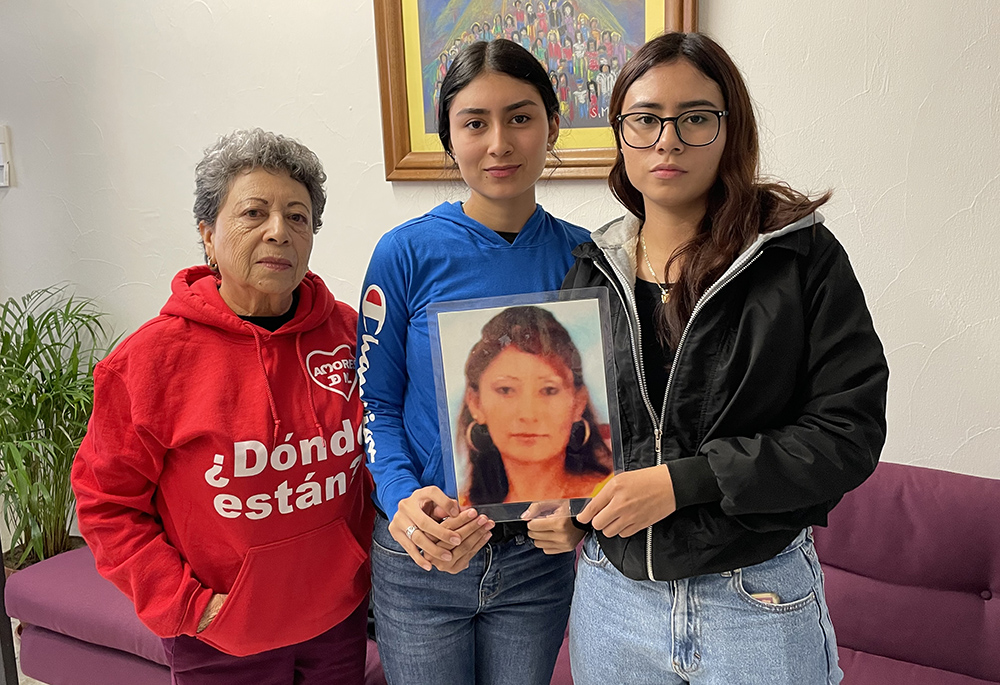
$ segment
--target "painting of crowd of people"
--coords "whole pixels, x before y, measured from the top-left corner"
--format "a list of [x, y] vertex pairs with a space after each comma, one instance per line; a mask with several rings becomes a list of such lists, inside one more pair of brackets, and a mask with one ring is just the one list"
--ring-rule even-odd
[[516, 42], [533, 54], [546, 69], [560, 102], [563, 127], [582, 128], [608, 126], [607, 115], [611, 92], [621, 68], [629, 57], [645, 40], [645, 0], [433, 0], [418, 2], [426, 133], [436, 132], [437, 100], [441, 82], [451, 63], [462, 48], [476, 41], [502, 38]]

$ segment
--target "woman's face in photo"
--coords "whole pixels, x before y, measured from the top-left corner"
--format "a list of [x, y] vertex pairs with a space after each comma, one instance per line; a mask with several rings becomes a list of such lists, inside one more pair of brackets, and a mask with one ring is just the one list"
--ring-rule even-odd
[[[629, 181], [641, 192], [647, 205], [651, 203], [667, 209], [680, 210], [705, 207], [709, 192], [718, 177], [719, 165], [726, 142], [726, 120], [723, 116], [717, 140], [707, 146], [693, 147], [685, 144], [678, 138], [675, 126], [668, 122], [655, 146], [644, 149], [634, 149], [622, 143], [622, 152]], [[674, 117], [691, 110], [725, 110], [725, 102], [718, 84], [706, 76], [690, 62], [683, 58], [653, 67], [630, 86], [623, 100], [622, 114], [651, 113], [661, 117]]]
[[581, 419], [587, 403], [586, 389], [577, 390], [573, 385], [571, 372], [559, 359], [531, 354], [510, 346], [502, 352], [487, 366], [479, 380], [479, 392], [468, 391], [466, 400], [474, 420], [486, 426], [504, 462], [535, 462], [558, 458], [563, 460], [573, 424]]

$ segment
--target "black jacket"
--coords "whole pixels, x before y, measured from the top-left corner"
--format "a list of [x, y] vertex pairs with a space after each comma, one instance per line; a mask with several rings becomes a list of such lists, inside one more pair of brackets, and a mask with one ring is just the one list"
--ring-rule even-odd
[[623, 574], [634, 579], [670, 580], [734, 569], [769, 560], [789, 544], [804, 526], [826, 524], [827, 514], [846, 492], [861, 484], [875, 468], [885, 437], [885, 407], [888, 367], [861, 290], [844, 250], [816, 214], [776, 232], [760, 236], [701, 298], [678, 344], [663, 407], [653, 407], [648, 399], [641, 367], [640, 334], [634, 298], [635, 246], [639, 221], [630, 215], [593, 232], [594, 241], [576, 247], [577, 262], [566, 277], [564, 288], [606, 286], [609, 290], [625, 469], [633, 470], [665, 463], [673, 479], [678, 511], [630, 538], [598, 536], [606, 555]]

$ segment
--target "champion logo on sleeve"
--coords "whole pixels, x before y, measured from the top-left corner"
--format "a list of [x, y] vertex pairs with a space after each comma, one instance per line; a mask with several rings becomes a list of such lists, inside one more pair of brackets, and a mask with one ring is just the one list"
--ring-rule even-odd
[[386, 319], [386, 305], [385, 296], [382, 290], [379, 286], [373, 284], [368, 287], [362, 302], [362, 310], [363, 324], [365, 332], [373, 336], [377, 336], [380, 332]]
[[[378, 336], [386, 320], [387, 314], [387, 305], [384, 293], [378, 285], [371, 284], [366, 290], [362, 299], [360, 317], [363, 329], [359, 342], [358, 373], [360, 384], [359, 396], [363, 399], [364, 395], [365, 374], [370, 367], [368, 352], [375, 346], [379, 345]], [[377, 451], [374, 442], [374, 436], [369, 426], [375, 421], [375, 416], [366, 408], [363, 425], [363, 434], [366, 448], [370, 461], [374, 463]]]
[[361, 388], [360, 395], [363, 399], [364, 393], [365, 375], [370, 367], [368, 353], [372, 347], [379, 345], [378, 335], [381, 331], [385, 322], [387, 314], [387, 307], [384, 293], [378, 285], [372, 284], [366, 290], [362, 300], [360, 318], [363, 329], [359, 342], [358, 373]]

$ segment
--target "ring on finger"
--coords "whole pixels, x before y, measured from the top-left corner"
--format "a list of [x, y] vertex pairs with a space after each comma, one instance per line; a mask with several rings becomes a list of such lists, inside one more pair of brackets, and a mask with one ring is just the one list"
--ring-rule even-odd
[[418, 525], [411, 525], [405, 529], [405, 534], [407, 538], [412, 540], [412, 535], [413, 537], [414, 532], [418, 530]]

